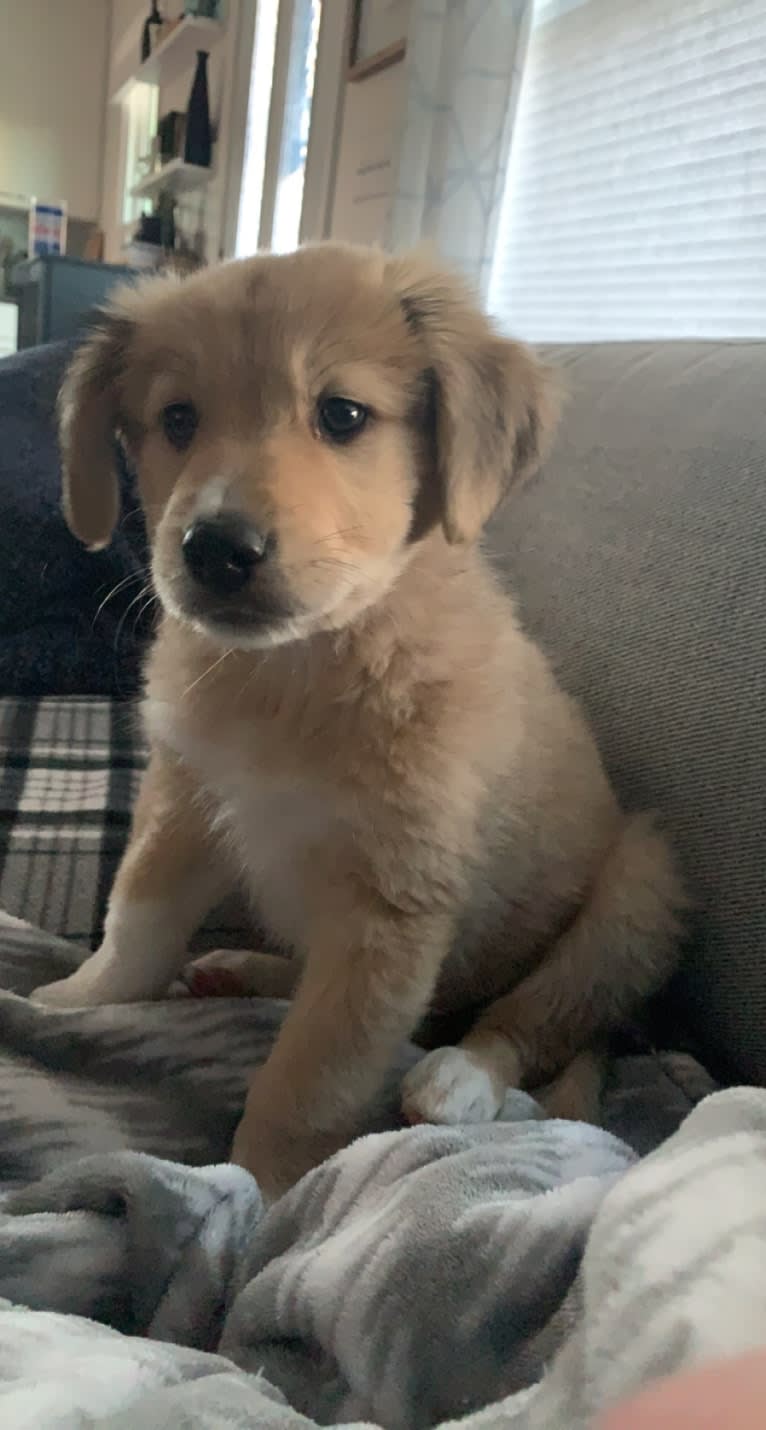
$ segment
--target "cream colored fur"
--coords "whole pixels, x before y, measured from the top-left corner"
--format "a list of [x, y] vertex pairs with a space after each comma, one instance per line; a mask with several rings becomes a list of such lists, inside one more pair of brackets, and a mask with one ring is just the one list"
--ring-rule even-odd
[[[496, 335], [459, 282], [416, 260], [327, 245], [283, 257], [260, 257], [173, 283], [159, 281], [122, 296], [72, 365], [61, 403], [67, 513], [74, 530], [91, 545], [107, 541], [117, 512], [108, 445], [117, 429], [136, 463], [153, 543], [153, 577], [165, 611], [147, 670], [145, 713], [152, 751], [128, 849], [112, 893], [102, 948], [68, 979], [36, 995], [63, 1006], [161, 996], [186, 962], [188, 940], [210, 907], [234, 880], [243, 881], [270, 933], [301, 962], [297, 992], [272, 1054], [253, 1079], [233, 1153], [273, 1195], [354, 1134], [399, 1045], [430, 1011], [481, 1010], [461, 1046], [429, 1052], [404, 1085], [404, 1110], [411, 1120], [456, 1121], [496, 1117], [508, 1086], [551, 1083], [553, 1105], [570, 1107], [573, 1088], [597, 1085], [590, 1045], [665, 980], [674, 964], [682, 895], [666, 845], [648, 817], [621, 813], [580, 710], [559, 688], [544, 655], [526, 636], [475, 541], [509, 483], [535, 470], [556, 422], [551, 378], [525, 349]], [[180, 539], [193, 517], [223, 507], [274, 533], [275, 549], [262, 578], [280, 610], [271, 623], [226, 628], [189, 584]], [[329, 390], [369, 406], [369, 424], [351, 444], [336, 449], [317, 428], [316, 401]], [[177, 452], [162, 433], [162, 409], [177, 401], [195, 402], [200, 424], [187, 451]], [[262, 957], [238, 970], [247, 991], [288, 992], [283, 968]]]

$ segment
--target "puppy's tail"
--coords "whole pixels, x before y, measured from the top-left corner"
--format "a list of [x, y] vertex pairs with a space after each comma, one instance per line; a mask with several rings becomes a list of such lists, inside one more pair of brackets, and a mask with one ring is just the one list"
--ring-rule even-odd
[[598, 1060], [593, 1053], [581, 1061], [579, 1055], [662, 986], [674, 969], [677, 960], [683, 914], [688, 905], [672, 855], [651, 815], [628, 817], [597, 872], [587, 899], [541, 963], [510, 993], [496, 1001], [482, 1015], [464, 1042], [466, 1046], [490, 1059], [509, 1085], [538, 1086], [556, 1077], [578, 1058], [567, 1077], [568, 1090], [584, 1079], [591, 1098], [598, 1079]]

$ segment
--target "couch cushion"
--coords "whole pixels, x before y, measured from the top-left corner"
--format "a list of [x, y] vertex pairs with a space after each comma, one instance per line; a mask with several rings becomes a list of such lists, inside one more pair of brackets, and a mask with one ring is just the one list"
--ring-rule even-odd
[[565, 687], [582, 697], [592, 720], [608, 767], [628, 807], [657, 806], [664, 812], [698, 907], [680, 986], [687, 1013], [710, 1058], [726, 1062], [736, 1076], [766, 1083], [766, 659], [766, 344], [600, 344], [549, 351], [563, 371], [571, 396], [556, 451], [541, 476], [508, 502], [490, 530], [490, 544], [519, 600], [527, 626], [551, 652]]
[[110, 548], [92, 556], [68, 533], [61, 510], [61, 486], [54, 417], [57, 391], [74, 344], [58, 343], [20, 353], [0, 363], [0, 695], [40, 695], [60, 693], [130, 695], [137, 689], [140, 655], [152, 609], [140, 596], [145, 582], [145, 543], [143, 523], [129, 474], [122, 466], [123, 518]]

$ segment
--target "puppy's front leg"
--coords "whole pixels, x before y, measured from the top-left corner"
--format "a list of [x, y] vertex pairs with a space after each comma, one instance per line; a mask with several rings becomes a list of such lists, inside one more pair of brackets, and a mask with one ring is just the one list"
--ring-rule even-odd
[[162, 995], [185, 961], [189, 938], [226, 889], [226, 871], [212, 840], [196, 786], [190, 773], [170, 756], [156, 750], [151, 757], [136, 804], [130, 841], [112, 889], [101, 947], [70, 977], [39, 988], [32, 996], [38, 1001], [63, 1008], [151, 999]]
[[233, 1147], [232, 1159], [252, 1172], [267, 1197], [278, 1195], [357, 1133], [365, 1108], [378, 1090], [399, 1046], [412, 1032], [427, 1008], [449, 940], [449, 921], [442, 917], [376, 917], [371, 917], [355, 939], [343, 918], [311, 947], [299, 990], [269, 1059], [253, 1078]]

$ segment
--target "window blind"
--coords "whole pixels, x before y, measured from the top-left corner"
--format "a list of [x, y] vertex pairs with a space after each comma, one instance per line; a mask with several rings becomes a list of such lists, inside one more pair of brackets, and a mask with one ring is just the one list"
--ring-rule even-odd
[[489, 298], [503, 325], [534, 342], [683, 337], [766, 337], [766, 0], [537, 0], [514, 132]]

